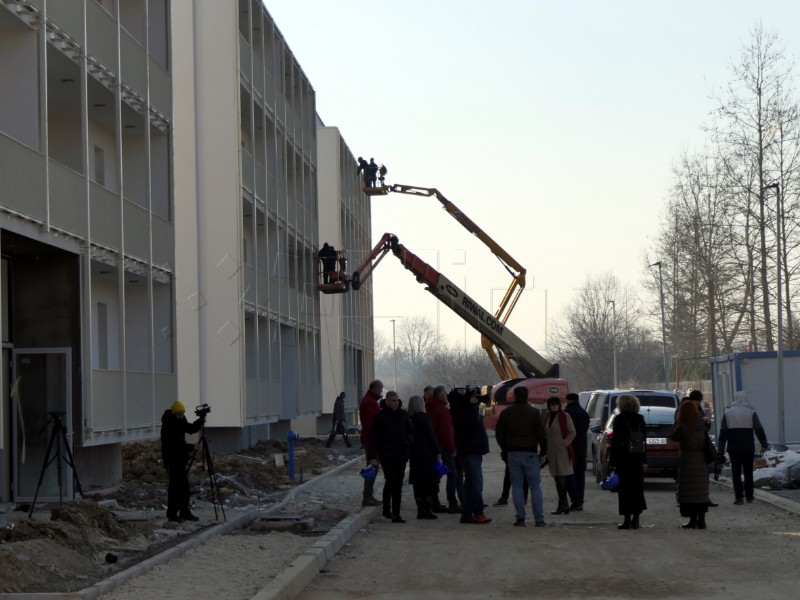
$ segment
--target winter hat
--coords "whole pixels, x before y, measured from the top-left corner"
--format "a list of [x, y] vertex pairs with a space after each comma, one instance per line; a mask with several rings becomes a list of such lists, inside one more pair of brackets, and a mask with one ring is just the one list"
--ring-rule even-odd
[[176, 400], [171, 406], [171, 410], [173, 414], [180, 412], [185, 412], [185, 407], [183, 403], [179, 401]]

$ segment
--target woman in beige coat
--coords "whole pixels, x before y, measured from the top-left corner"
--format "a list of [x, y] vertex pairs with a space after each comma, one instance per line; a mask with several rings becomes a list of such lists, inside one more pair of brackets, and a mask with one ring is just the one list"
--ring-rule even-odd
[[571, 444], [576, 434], [575, 428], [571, 417], [562, 410], [560, 398], [552, 397], [547, 400], [547, 412], [544, 416], [544, 422], [548, 437], [548, 457], [550, 474], [554, 478], [558, 495], [558, 508], [550, 514], [556, 515], [569, 513], [569, 507], [567, 485], [569, 476], [573, 474], [573, 468], [574, 456]]

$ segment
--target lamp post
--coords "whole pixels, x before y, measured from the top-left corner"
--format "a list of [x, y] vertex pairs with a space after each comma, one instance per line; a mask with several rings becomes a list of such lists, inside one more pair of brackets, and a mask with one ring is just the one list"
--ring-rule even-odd
[[614, 389], [618, 389], [617, 364], [617, 353], [616, 330], [617, 322], [615, 300], [608, 300], [607, 303], [612, 305], [613, 318], [612, 327], [613, 355], [613, 383]]
[[662, 262], [659, 261], [648, 266], [652, 267], [658, 266], [659, 273], [660, 295], [661, 316], [662, 326], [663, 361], [664, 377], [664, 389], [669, 390], [668, 380], [669, 376], [669, 369], [667, 352], [666, 331], [665, 309], [663, 285]]
[[782, 282], [781, 263], [782, 259], [781, 238], [781, 221], [782, 213], [780, 189], [780, 185], [777, 181], [766, 186], [765, 189], [774, 189], [776, 192], [776, 222], [777, 256], [776, 262], [777, 266], [777, 291], [776, 295], [777, 305], [777, 355], [778, 391], [779, 443], [785, 444], [784, 397], [783, 354], [782, 297]]
[[394, 374], [394, 391], [397, 391], [397, 359], [396, 346], [395, 323], [396, 319], [391, 319], [393, 335], [393, 352]]

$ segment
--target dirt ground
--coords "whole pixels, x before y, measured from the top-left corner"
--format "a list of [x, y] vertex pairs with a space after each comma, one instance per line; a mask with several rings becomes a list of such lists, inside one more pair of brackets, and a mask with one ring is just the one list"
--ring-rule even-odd
[[[0, 531], [0, 593], [17, 592], [64, 592], [80, 590], [180, 542], [197, 531], [216, 523], [208, 472], [202, 464], [194, 464], [190, 473], [192, 488], [193, 511], [202, 518], [198, 523], [170, 523], [165, 520], [166, 474], [161, 463], [159, 441], [128, 443], [123, 449], [123, 483], [109, 493], [67, 503], [62, 506], [37, 506], [32, 519], [27, 517], [27, 507], [5, 514], [6, 527]], [[273, 505], [302, 480], [310, 479], [362, 453], [358, 448], [348, 449], [336, 442], [333, 449], [326, 449], [321, 441], [309, 438], [295, 443], [295, 480], [288, 479], [286, 443], [277, 442], [261, 443], [253, 449], [234, 454], [213, 454], [213, 463], [221, 505], [232, 517], [238, 511]], [[330, 514], [316, 514], [317, 522], [337, 522], [344, 514], [335, 511]], [[307, 540], [300, 538], [297, 543], [305, 547]], [[276, 455], [284, 460], [276, 463]]]

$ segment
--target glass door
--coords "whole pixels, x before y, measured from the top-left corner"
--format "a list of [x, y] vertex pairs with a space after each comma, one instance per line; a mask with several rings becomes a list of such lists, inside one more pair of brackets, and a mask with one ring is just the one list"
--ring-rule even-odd
[[16, 390], [12, 405], [15, 481], [14, 485], [16, 502], [32, 501], [36, 493], [40, 475], [44, 474], [38, 491], [37, 502], [51, 502], [72, 498], [73, 488], [73, 476], [66, 445], [72, 450], [71, 411], [71, 348], [48, 348], [44, 349], [13, 349], [13, 380]]

